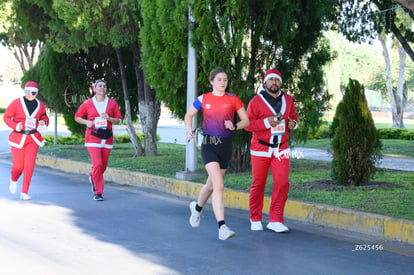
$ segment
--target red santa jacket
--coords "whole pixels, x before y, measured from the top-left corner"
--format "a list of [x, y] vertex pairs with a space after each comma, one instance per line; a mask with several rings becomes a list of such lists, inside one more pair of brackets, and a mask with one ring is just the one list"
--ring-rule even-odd
[[36, 108], [30, 116], [29, 114], [23, 97], [16, 99], [9, 105], [4, 114], [3, 119], [6, 124], [12, 129], [15, 130], [9, 136], [9, 145], [21, 149], [23, 146], [27, 138], [32, 138], [34, 142], [40, 146], [44, 146], [45, 142], [40, 133], [33, 130], [31, 134], [25, 134], [17, 132], [16, 128], [18, 124], [21, 124], [22, 126], [21, 130], [28, 130], [25, 126], [27, 120], [31, 119], [35, 124], [34, 129], [37, 129], [39, 120], [45, 120], [47, 126], [49, 123], [49, 119], [46, 113], [46, 109], [44, 105], [39, 100], [35, 99], [38, 103]]
[[[101, 116], [99, 110], [95, 97], [93, 97], [83, 102], [75, 114], [75, 118], [78, 117], [84, 118], [86, 116], [87, 120], [93, 121]], [[111, 149], [113, 146], [113, 136], [107, 139], [101, 139], [97, 137], [92, 135], [92, 129], [87, 128], [85, 135], [85, 147], [91, 147], [106, 148]], [[119, 107], [116, 101], [106, 96], [103, 105], [103, 109], [101, 110], [109, 115], [109, 117], [122, 119]], [[112, 130], [112, 123], [109, 121], [107, 121], [107, 129]]]
[[277, 115], [275, 111], [265, 98], [260, 94], [258, 94], [249, 102], [247, 110], [248, 117], [250, 121], [250, 125], [245, 130], [253, 132], [250, 149], [251, 155], [266, 157], [271, 157], [273, 153], [276, 157], [288, 153], [289, 148], [287, 141], [289, 137], [288, 122], [288, 118], [290, 118], [296, 122], [295, 129], [297, 128], [297, 115], [293, 99], [290, 95], [284, 94], [281, 97], [282, 106], [280, 111], [284, 117], [285, 135], [276, 135], [276, 140], [279, 145], [276, 147], [268, 146], [273, 144], [273, 137], [271, 133], [271, 127], [268, 121], [268, 117]]

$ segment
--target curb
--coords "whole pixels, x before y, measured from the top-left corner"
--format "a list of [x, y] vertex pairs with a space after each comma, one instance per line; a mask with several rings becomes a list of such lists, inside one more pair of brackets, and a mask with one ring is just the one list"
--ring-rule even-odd
[[[355, 211], [347, 209], [319, 204], [302, 202], [294, 200], [288, 200], [285, 209], [285, 217], [291, 219], [303, 221], [317, 225], [343, 229], [386, 239], [392, 241], [397, 241], [409, 244], [414, 244], [414, 221], [392, 218], [385, 216]], [[183, 197], [193, 198], [197, 198], [202, 184], [185, 181], [172, 178], [161, 177], [143, 173], [112, 168], [108, 168], [105, 173], [105, 180], [121, 184], [137, 186], [149, 188]], [[54, 169], [66, 172], [83, 174], [88, 175], [90, 171], [90, 164], [86, 165], [82, 162], [68, 160], [38, 154], [36, 163], [40, 166], [50, 167]], [[226, 207], [249, 210], [249, 193], [225, 189], [224, 196], [224, 202]], [[269, 196], [265, 196], [263, 208], [263, 212], [268, 214], [271, 199]]]

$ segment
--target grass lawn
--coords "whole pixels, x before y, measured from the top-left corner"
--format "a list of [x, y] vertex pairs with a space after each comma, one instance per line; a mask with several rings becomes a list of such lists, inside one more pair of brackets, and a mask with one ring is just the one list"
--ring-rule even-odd
[[[291, 165], [289, 198], [303, 201], [319, 203], [367, 212], [375, 213], [401, 219], [414, 220], [414, 172], [403, 172], [386, 170], [377, 175], [367, 187], [345, 187], [333, 185], [330, 179], [330, 163], [303, 159], [291, 159]], [[176, 172], [184, 169], [185, 163], [185, 145], [162, 143], [158, 143], [158, 156], [152, 157], [131, 158], [134, 152], [130, 144], [117, 144], [112, 151], [109, 163], [110, 167], [118, 168], [167, 177], [175, 178]], [[86, 148], [82, 145], [51, 145], [40, 148], [38, 153], [90, 163], [90, 159]], [[232, 189], [249, 192], [252, 177], [250, 172], [242, 173], [227, 173], [225, 177], [225, 186]], [[400, 141], [387, 141], [383, 154], [413, 157], [414, 147], [410, 142]], [[326, 140], [308, 142], [304, 145], [313, 148], [325, 148], [330, 142]], [[269, 175], [266, 190], [267, 195], [271, 195], [272, 185], [271, 177]], [[199, 171], [205, 171], [201, 162], [199, 153]], [[205, 182], [205, 177], [193, 181], [201, 183]]]
[[[401, 140], [385, 139], [381, 141], [383, 145], [383, 152], [384, 156], [397, 157], [407, 157], [414, 158], [414, 142], [409, 140]], [[304, 143], [296, 143], [295, 146], [300, 147], [317, 149], [321, 149], [328, 150], [330, 147], [330, 139], [316, 139], [314, 140], [310, 140]]]

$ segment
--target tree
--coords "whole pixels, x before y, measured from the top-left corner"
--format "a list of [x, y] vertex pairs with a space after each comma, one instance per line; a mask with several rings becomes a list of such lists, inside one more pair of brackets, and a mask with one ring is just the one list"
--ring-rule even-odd
[[[35, 66], [23, 75], [23, 83], [28, 80], [34, 80], [38, 81], [41, 90], [39, 96], [47, 107], [64, 116], [66, 124], [73, 135], [74, 134], [84, 135], [85, 127], [75, 122], [73, 115], [82, 102], [93, 95], [91, 89], [91, 84], [96, 79], [104, 75], [109, 84], [108, 95], [116, 100], [119, 103], [122, 114], [126, 111], [123, 102], [123, 95], [121, 83], [119, 77], [119, 69], [116, 58], [115, 53], [111, 47], [103, 47], [89, 48], [88, 53], [81, 51], [73, 54], [57, 53], [47, 44], [40, 54], [39, 59]], [[136, 97], [131, 97], [131, 102], [134, 103], [132, 110], [134, 116], [137, 112]], [[133, 76], [133, 70], [129, 70], [128, 74]]]
[[1, 13], [0, 26], [0, 43], [11, 51], [18, 63], [23, 74], [24, 73], [34, 66], [36, 55], [41, 49], [43, 47], [43, 43], [36, 40], [34, 41], [27, 37], [26, 33], [21, 31], [16, 21], [15, 15], [12, 9], [11, 1], [3, 1], [0, 7], [2, 11]]
[[383, 54], [385, 62], [386, 72], [386, 89], [388, 92], [388, 96], [390, 100], [391, 106], [391, 110], [393, 123], [393, 127], [398, 128], [405, 128], [403, 121], [404, 105], [404, 79], [405, 65], [406, 53], [400, 46], [398, 50], [400, 58], [399, 74], [397, 88], [395, 93], [392, 80], [391, 63], [386, 43], [381, 37], [380, 39], [381, 45], [383, 49]]
[[[409, 43], [414, 41], [414, 34], [411, 30], [413, 16], [413, 12], [409, 10], [400, 8], [396, 5], [390, 6], [391, 1], [381, 1], [373, 0], [362, 3], [358, 1], [351, 3], [347, 1], [343, 1], [343, 5], [347, 14], [347, 19], [353, 18], [352, 20], [342, 21], [342, 31], [346, 34], [348, 38], [357, 41], [362, 41], [368, 37], [373, 38], [378, 37], [381, 43], [386, 67], [386, 85], [391, 105], [392, 113], [393, 127], [404, 128], [403, 118], [404, 106], [403, 88], [404, 84], [405, 66], [406, 52], [414, 62], [414, 53]], [[388, 33], [392, 33], [400, 45], [399, 53], [400, 59], [399, 74], [397, 89], [396, 93], [393, 92], [391, 69], [391, 64], [384, 38]], [[371, 7], [370, 3], [375, 5], [380, 12], [375, 13], [371, 13]], [[365, 23], [366, 28], [361, 28], [357, 23]]]
[[[121, 1], [56, 1], [52, 3], [38, 0], [19, 1], [22, 14], [27, 16], [27, 3], [42, 11], [41, 17], [43, 21], [39, 22], [40, 26], [44, 29], [46, 43], [50, 43], [55, 51], [71, 54], [80, 51], [86, 51], [92, 47], [110, 45], [113, 49], [117, 58], [125, 105], [125, 118], [129, 134], [137, 155], [156, 155], [156, 128], [160, 112], [160, 102], [155, 99], [155, 90], [149, 88], [145, 82], [144, 75], [139, 66], [140, 58], [140, 53], [138, 37], [140, 22], [138, 5], [137, 1], [127, 0]], [[145, 147], [143, 149], [140, 141], [135, 132], [129, 99], [130, 93], [128, 86], [125, 57], [123, 56], [125, 48], [129, 48], [133, 55], [135, 75], [135, 86], [138, 94], [141, 122], [144, 128], [145, 142]]]
[[[306, 108], [319, 113], [327, 104], [327, 92], [323, 87], [323, 77], [317, 70], [332, 57], [326, 52], [327, 47], [318, 47], [322, 31], [327, 26], [323, 23], [334, 12], [332, 2], [320, 1], [250, 1], [233, 0], [225, 1], [195, 1], [191, 7], [195, 22], [191, 42], [197, 53], [198, 69], [198, 85], [200, 93], [211, 91], [207, 75], [215, 67], [225, 67], [229, 76], [229, 91], [234, 92], [247, 104], [257, 91], [266, 69], [276, 67], [282, 72], [286, 90], [294, 96], [307, 93], [310, 98], [320, 99], [320, 106], [315, 104], [314, 99], [300, 102], [299, 109]], [[143, 23], [140, 35], [142, 43], [143, 67], [150, 83], [166, 101], [167, 106], [182, 119], [186, 111], [186, 84], [185, 80], [187, 53], [188, 27], [187, 18], [189, 1], [141, 0]], [[233, 171], [249, 170], [249, 132], [238, 131], [234, 143], [233, 158], [230, 166]], [[301, 126], [303, 134], [320, 124], [320, 119], [307, 119], [311, 116], [301, 116]], [[312, 60], [320, 60], [318, 67], [311, 66], [317, 73], [307, 72], [303, 62], [305, 54], [312, 56]], [[308, 74], [314, 86], [310, 88], [293, 84], [301, 79], [303, 74]], [[300, 136], [305, 139], [306, 134]], [[309, 104], [316, 107], [311, 108]]]
[[331, 144], [331, 149], [333, 153], [333, 159], [331, 165], [332, 178], [338, 183], [342, 185], [353, 186], [361, 186], [366, 184], [369, 180], [377, 171], [376, 165], [381, 158], [381, 152], [382, 146], [365, 97], [364, 91], [364, 87], [359, 84], [358, 81], [350, 79], [342, 101], [338, 104], [334, 118], [330, 129], [334, 137]]
[[[414, 42], [414, 35], [411, 24], [414, 16], [413, 11], [405, 7], [401, 1], [389, 0], [340, 0], [341, 11], [338, 22], [339, 26], [339, 31], [345, 35], [350, 41], [357, 42], [372, 42], [379, 34], [384, 33], [388, 34], [392, 33], [402, 46], [413, 62], [414, 60], [414, 52], [410, 43]], [[404, 24], [396, 13], [397, 8], [400, 4], [404, 13], [412, 19], [410, 24]]]
[[412, 0], [396, 0], [397, 3], [406, 8], [412, 12], [414, 12], [414, 1]]

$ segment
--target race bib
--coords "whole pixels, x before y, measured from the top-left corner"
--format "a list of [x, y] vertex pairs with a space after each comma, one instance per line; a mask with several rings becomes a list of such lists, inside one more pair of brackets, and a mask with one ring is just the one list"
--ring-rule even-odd
[[31, 130], [36, 129], [36, 119], [29, 117], [27, 117], [25, 123], [25, 130]]
[[94, 120], [95, 128], [98, 129], [106, 129], [107, 127], [107, 119], [102, 118], [100, 117], [96, 117]]
[[284, 135], [285, 133], [285, 121], [284, 119], [280, 121], [282, 122], [276, 126], [272, 127], [271, 128], [271, 135], [273, 136], [277, 136]]

